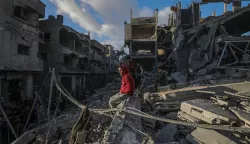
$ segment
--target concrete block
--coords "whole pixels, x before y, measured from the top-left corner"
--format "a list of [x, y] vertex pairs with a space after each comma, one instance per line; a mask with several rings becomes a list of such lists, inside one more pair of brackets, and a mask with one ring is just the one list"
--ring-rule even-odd
[[[142, 140], [138, 137], [136, 132], [130, 128], [128, 127], [131, 127], [138, 130], [141, 130], [141, 117], [130, 114], [129, 114], [122, 112], [117, 112], [110, 126], [106, 132], [105, 133], [102, 143], [106, 144], [127, 143], [128, 139], [130, 144], [131, 143], [141, 143]], [[125, 107], [132, 107], [136, 109], [141, 110], [140, 101], [140, 99], [136, 97], [129, 97], [126, 101]]]
[[200, 123], [201, 121], [201, 120], [186, 113], [181, 111], [179, 111], [178, 114], [178, 118], [180, 118], [182, 120], [186, 120], [191, 122]]
[[181, 105], [181, 110], [186, 113], [190, 115], [206, 122], [212, 124], [230, 123], [236, 121], [236, 117], [232, 115], [229, 111], [221, 108], [215, 105], [215, 104], [208, 100], [204, 99], [194, 99], [196, 100], [191, 100], [183, 102]]
[[186, 136], [186, 138], [190, 143], [195, 144], [235, 144], [237, 143], [233, 141], [227, 137], [226, 137], [218, 132], [217, 132], [213, 130], [204, 129], [200, 128], [198, 128], [190, 134]]

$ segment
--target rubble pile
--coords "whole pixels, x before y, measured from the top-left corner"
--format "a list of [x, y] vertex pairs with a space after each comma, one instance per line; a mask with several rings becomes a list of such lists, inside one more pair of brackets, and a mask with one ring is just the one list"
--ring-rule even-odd
[[[249, 82], [244, 82], [240, 83], [229, 83], [217, 85], [203, 86], [192, 86], [184, 88], [153, 93], [144, 93], [144, 107], [143, 112], [160, 117], [165, 118], [201, 124], [209, 124], [221, 126], [229, 126], [249, 128], [250, 116], [249, 106], [250, 92], [249, 88], [250, 84]], [[173, 123], [165, 123], [149, 119], [143, 118], [143, 122], [142, 122], [144, 129], [152, 138], [155, 143], [194, 143], [192, 144], [201, 143], [249, 143], [249, 133], [236, 131], [229, 131], [198, 128], [190, 126], [177, 125]], [[213, 139], [209, 138], [213, 136]]]
[[[177, 28], [172, 27], [171, 31], [173, 31], [173, 55], [171, 55], [175, 61], [176, 71], [172, 73], [172, 77], [175, 81], [180, 82], [185, 82], [189, 79], [195, 79], [199, 76], [203, 76], [212, 73], [216, 70], [230, 70], [223, 74], [230, 75], [233, 77], [244, 77], [249, 70], [249, 51], [248, 53], [250, 37], [248, 36], [242, 36], [243, 33], [250, 31], [249, 21], [243, 21], [249, 15], [250, 11], [250, 5], [235, 12], [228, 12], [220, 16], [214, 16], [206, 18], [203, 22], [196, 26], [190, 28], [186, 28], [181, 26]], [[235, 70], [237, 74], [228, 73], [232, 70]]]
[[[48, 142], [51, 143], [57, 143], [60, 141], [63, 143], [68, 144], [70, 139], [72, 127], [76, 122], [81, 112], [81, 109], [75, 106], [59, 114], [61, 115], [57, 117], [53, 120], [48, 123], [39, 126], [29, 131], [30, 132], [31, 132], [34, 138], [32, 139], [36, 138], [35, 142], [33, 143], [40, 144], [45, 143], [47, 137]], [[119, 91], [120, 83], [120, 78], [117, 78], [116, 80], [111, 83], [107, 84], [105, 87], [95, 91], [97, 92], [92, 96], [84, 100], [84, 104], [91, 108], [104, 108], [102, 109], [108, 108], [108, 102], [110, 97]], [[105, 115], [101, 115], [96, 113], [91, 113], [91, 120], [90, 124], [91, 128], [88, 132], [86, 137], [85, 142], [90, 143], [99, 143], [101, 142], [103, 138], [104, 132], [109, 126], [112, 120], [111, 117]], [[25, 133], [25, 137], [29, 136], [27, 135], [29, 134]]]

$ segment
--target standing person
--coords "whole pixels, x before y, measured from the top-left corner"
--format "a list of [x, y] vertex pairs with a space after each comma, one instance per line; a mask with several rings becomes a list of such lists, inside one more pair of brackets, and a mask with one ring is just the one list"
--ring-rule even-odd
[[168, 84], [167, 77], [167, 71], [166, 71], [162, 69], [162, 65], [159, 65], [157, 68], [157, 72], [155, 80], [154, 85], [155, 90], [157, 91], [157, 89], [158, 85], [162, 86], [163, 85], [167, 85]]
[[143, 72], [142, 68], [139, 64], [138, 62], [136, 69], [136, 75], [137, 73], [136, 81], [138, 82], [136, 82], [138, 86], [141, 85], [141, 76]]
[[138, 86], [137, 74], [136, 67], [136, 62], [134, 60], [130, 60], [129, 63], [129, 74], [133, 77], [135, 84], [135, 90]]
[[109, 101], [109, 104], [111, 108], [116, 108], [119, 104], [130, 96], [133, 96], [135, 88], [135, 84], [134, 80], [130, 74], [129, 75], [129, 70], [127, 65], [126, 64], [122, 64], [119, 68], [119, 72], [122, 77], [122, 82], [120, 90], [120, 93], [117, 94], [111, 97]]

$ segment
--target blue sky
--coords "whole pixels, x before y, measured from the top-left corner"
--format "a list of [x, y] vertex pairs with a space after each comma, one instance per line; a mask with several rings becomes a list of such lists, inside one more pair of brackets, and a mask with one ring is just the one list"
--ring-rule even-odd
[[[124, 21], [129, 19], [129, 11], [131, 7], [134, 13], [136, 13], [142, 16], [153, 14], [153, 10], [157, 8], [159, 9], [159, 18], [161, 21], [161, 23], [165, 23], [170, 12], [169, 7], [173, 5], [176, 5], [178, 0], [40, 0], [46, 4], [46, 19], [50, 15], [56, 15], [59, 13], [64, 15], [64, 25], [67, 25], [80, 32], [86, 33], [89, 29], [91, 32], [91, 37], [101, 42], [106, 44], [108, 43], [118, 47], [123, 44], [124, 28]], [[214, 3], [212, 4], [201, 5], [201, 16], [203, 17], [210, 16], [214, 10], [218, 16], [223, 13], [223, 3]], [[188, 7], [192, 0], [182, 0], [182, 7], [184, 8]], [[250, 3], [250, 2], [242, 2], [242, 6], [245, 6]], [[228, 8], [229, 12], [232, 9], [232, 5], [229, 3]]]

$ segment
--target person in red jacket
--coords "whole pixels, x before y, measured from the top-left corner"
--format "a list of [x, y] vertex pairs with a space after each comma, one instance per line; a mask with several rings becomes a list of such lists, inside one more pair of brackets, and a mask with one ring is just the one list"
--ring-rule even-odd
[[133, 78], [129, 73], [129, 69], [127, 65], [126, 64], [122, 64], [119, 68], [119, 72], [122, 77], [122, 82], [120, 90], [120, 93], [117, 94], [111, 97], [109, 101], [109, 104], [111, 108], [116, 108], [122, 101], [126, 100], [129, 96], [133, 96], [135, 88], [135, 83]]

